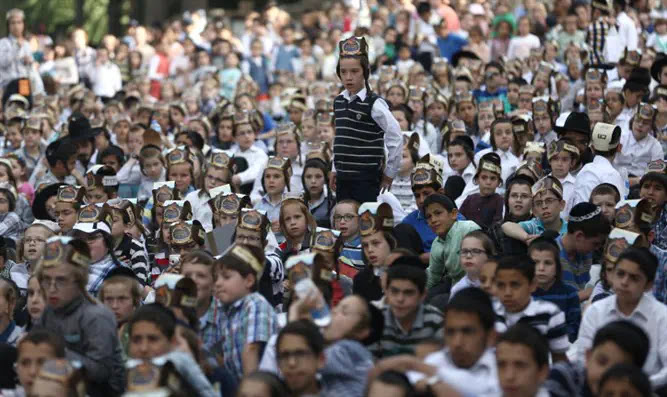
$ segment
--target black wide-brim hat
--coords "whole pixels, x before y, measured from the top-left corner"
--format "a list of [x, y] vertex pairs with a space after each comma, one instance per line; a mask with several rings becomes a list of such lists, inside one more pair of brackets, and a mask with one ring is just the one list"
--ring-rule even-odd
[[580, 133], [589, 137], [591, 136], [590, 120], [587, 114], [582, 112], [571, 112], [567, 113], [563, 113], [558, 117], [554, 126], [554, 131], [560, 135], [568, 131], [572, 131]]
[[461, 59], [471, 59], [480, 60], [479, 56], [473, 52], [471, 51], [465, 50], [461, 50], [456, 53], [452, 56], [451, 63], [454, 67], [458, 67], [458, 64]]
[[55, 221], [49, 214], [46, 208], [46, 203], [49, 198], [57, 195], [60, 186], [65, 186], [68, 184], [62, 183], [54, 183], [43, 188], [36, 193], [32, 206], [32, 211], [35, 219]]
[[656, 58], [651, 66], [650, 73], [652, 78], [659, 83], [660, 83], [660, 75], [661, 71], [664, 66], [667, 66], [667, 55], [663, 54], [659, 54]]

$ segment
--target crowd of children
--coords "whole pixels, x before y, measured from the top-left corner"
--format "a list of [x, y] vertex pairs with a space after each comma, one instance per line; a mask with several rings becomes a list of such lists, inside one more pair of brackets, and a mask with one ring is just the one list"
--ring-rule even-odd
[[344, 1], [302, 11], [298, 20], [274, 3], [247, 15], [240, 32], [229, 17], [197, 10], [149, 28], [132, 23], [123, 37], [108, 35], [93, 49], [83, 28], [55, 38], [29, 33], [25, 12], [14, 8], [6, 14], [7, 35], [0, 44], [0, 396], [237, 396], [241, 397], [370, 396], [642, 397], [667, 395], [667, 27], [667, 5], [655, 1], [595, 0], [590, 1]]

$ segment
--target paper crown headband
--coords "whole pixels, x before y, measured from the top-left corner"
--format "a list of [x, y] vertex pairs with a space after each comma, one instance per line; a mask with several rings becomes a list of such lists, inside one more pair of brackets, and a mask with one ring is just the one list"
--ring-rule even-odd
[[554, 141], [549, 144], [547, 148], [547, 156], [550, 161], [554, 156], [565, 151], [565, 152], [569, 152], [575, 159], [579, 157], [579, 151], [577, 147], [563, 140]]
[[165, 152], [165, 159], [167, 162], [168, 166], [189, 162], [192, 163], [193, 155], [186, 146], [179, 146], [169, 150]]
[[192, 219], [193, 213], [190, 202], [185, 200], [166, 200], [163, 205], [163, 223], [169, 225], [173, 224], [180, 221], [187, 221]]
[[238, 227], [244, 229], [264, 233], [268, 232], [269, 222], [265, 212], [260, 210], [252, 209], [245, 209], [245, 208], [241, 210], [239, 217]]
[[535, 182], [542, 178], [544, 174], [541, 164], [533, 159], [529, 158], [523, 162], [518, 166], [516, 172], [515, 170], [515, 175], [526, 175], [531, 178]]
[[119, 185], [119, 183], [115, 172], [112, 168], [105, 165], [95, 165], [88, 170], [86, 174], [86, 185], [87, 189], [91, 189], [109, 187], [115, 187]]
[[248, 196], [242, 194], [228, 193], [224, 194], [219, 194], [212, 198], [208, 202], [213, 214], [223, 214], [237, 217], [241, 209], [250, 207], [250, 200]]
[[604, 256], [607, 261], [614, 264], [617, 262], [619, 257], [624, 250], [632, 246], [643, 246], [646, 244], [645, 240], [641, 234], [618, 228], [613, 228], [607, 239], [604, 250]]
[[393, 211], [390, 205], [386, 203], [372, 202], [368, 202], [361, 205], [358, 212], [360, 217], [359, 222], [360, 234], [363, 236], [371, 235], [379, 231], [386, 231], [390, 232], [394, 227]]
[[621, 229], [628, 230], [636, 232], [640, 232], [643, 227], [648, 227], [653, 224], [656, 215], [650, 202], [646, 199], [640, 200], [625, 200], [621, 201], [616, 205], [615, 226]]
[[324, 228], [317, 227], [315, 234], [314, 232], [313, 240], [311, 249], [323, 252], [334, 253], [335, 251], [336, 244], [340, 235], [340, 232], [335, 230]]
[[84, 268], [88, 268], [90, 261], [90, 257], [80, 252], [71, 244], [74, 239], [70, 237], [56, 236], [48, 239], [46, 243], [45, 251], [40, 263], [42, 267], [50, 267], [67, 262], [73, 264], [78, 267]]
[[108, 204], [87, 204], [80, 209], [78, 216], [77, 223], [93, 223], [102, 222], [106, 223], [110, 228], [113, 223], [113, 218], [111, 208]]
[[171, 245], [174, 246], [185, 246], [191, 244], [203, 245], [205, 241], [205, 232], [200, 222], [196, 220], [188, 221], [184, 221], [180, 220], [170, 226], [169, 230]]
[[67, 185], [63, 185], [58, 188], [57, 201], [62, 202], [78, 204], [83, 204], [83, 200], [85, 196], [85, 188], [79, 186]]
[[154, 286], [156, 293], [156, 302], [161, 304], [166, 307], [179, 307], [192, 308], [196, 307], [197, 301], [197, 287], [192, 279], [178, 274], [169, 273], [165, 273], [156, 279]]
[[534, 197], [544, 192], [549, 191], [553, 192], [555, 195], [561, 199], [563, 198], [563, 189], [562, 185], [558, 179], [550, 176], [546, 176], [533, 185], [532, 189], [532, 193]]
[[341, 57], [354, 56], [368, 56], [368, 45], [364, 37], [351, 37], [347, 39], [339, 42], [339, 52]]
[[539, 97], [533, 98], [532, 103], [532, 109], [533, 115], [541, 115], [548, 114], [549, 112], [549, 106], [548, 108], [549, 99], [548, 97], [542, 96], [543, 97]]
[[155, 206], [163, 206], [166, 201], [173, 200], [177, 200], [182, 198], [180, 192], [176, 189], [174, 181], [168, 181], [166, 182], [156, 182], [153, 184], [153, 188], [152, 192]]
[[220, 150], [214, 150], [212, 153], [207, 165], [215, 167], [229, 170], [232, 174], [236, 172], [236, 166], [233, 157], [224, 151]]
[[264, 270], [264, 264], [247, 248], [241, 245], [233, 244], [222, 254], [221, 261], [224, 263], [226, 257], [232, 256], [250, 266], [256, 273], [257, 277], [261, 276]]
[[128, 215], [129, 224], [134, 224], [136, 220], [136, 207], [135, 205], [136, 199], [122, 199], [113, 199], [108, 201], [107, 203], [110, 207], [119, 211], [124, 212]]

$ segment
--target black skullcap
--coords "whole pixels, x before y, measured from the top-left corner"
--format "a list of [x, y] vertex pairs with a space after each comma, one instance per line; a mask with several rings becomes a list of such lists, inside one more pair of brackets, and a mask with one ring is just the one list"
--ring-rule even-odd
[[450, 213], [453, 209], [457, 209], [457, 207], [453, 200], [442, 194], [436, 193], [427, 197], [423, 205], [425, 210], [429, 205], [436, 203], [442, 205]]
[[452, 200], [455, 200], [460, 197], [466, 185], [465, 180], [461, 176], [453, 175], [448, 177], [444, 187], [444, 194]]
[[428, 267], [428, 264], [423, 263], [418, 256], [414, 255], [402, 255], [395, 259], [391, 265], [392, 266], [409, 266], [418, 268], [424, 270]]
[[570, 214], [568, 222], [581, 222], [593, 218], [601, 213], [600, 207], [588, 202], [581, 202], [573, 207], [570, 212]]

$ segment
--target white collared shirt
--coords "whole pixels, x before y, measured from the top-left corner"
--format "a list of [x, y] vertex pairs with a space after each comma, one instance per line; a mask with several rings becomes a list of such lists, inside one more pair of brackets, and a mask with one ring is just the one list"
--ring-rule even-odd
[[[476, 153], [475, 158], [475, 163], [478, 164], [480, 163], [480, 159], [486, 154], [492, 151], [499, 155], [501, 160], [501, 174], [502, 182], [505, 183], [509, 178], [515, 172], [518, 167], [520, 162], [518, 157], [513, 154], [511, 150], [503, 151], [499, 149], [494, 150], [491, 148], [487, 148]], [[495, 191], [500, 194], [504, 194], [504, 188], [500, 187]]]
[[566, 177], [562, 179], [558, 178], [560, 182], [563, 187], [563, 200], [566, 202], [564, 210], [561, 213], [561, 219], [567, 220], [569, 216], [570, 211], [573, 206], [574, 197], [574, 193], [576, 178], [569, 172]]
[[[384, 172], [386, 176], [393, 178], [397, 175], [400, 167], [400, 161], [402, 157], [403, 137], [400, 126], [392, 114], [387, 104], [384, 99], [378, 98], [374, 103], [370, 113], [373, 119], [384, 132], [384, 143], [386, 154], [386, 166]], [[362, 101], [366, 100], [367, 91], [365, 87], [356, 94], [351, 96], [346, 89], [341, 94], [348, 102], [357, 97]], [[332, 172], [335, 172], [335, 166], [332, 166]], [[332, 157], [332, 164], [334, 163]]]
[[624, 180], [618, 170], [613, 167], [609, 160], [602, 156], [596, 155], [591, 163], [584, 165], [577, 175], [575, 183], [575, 188], [573, 205], [583, 202], [588, 202], [592, 191], [595, 187], [602, 183], [609, 183], [613, 185], [619, 190], [622, 199], [626, 197], [627, 193]]
[[660, 143], [655, 137], [648, 135], [639, 141], [636, 140], [632, 132], [624, 132], [621, 137], [622, 152], [617, 154], [614, 160], [614, 166], [619, 169], [625, 166], [629, 174], [639, 177], [643, 176], [646, 171], [649, 162], [661, 159], [663, 159], [664, 155], [662, 147]]
[[235, 156], [245, 158], [248, 164], [248, 169], [238, 174], [242, 185], [253, 182], [258, 174], [262, 172], [263, 166], [268, 162], [268, 157], [266, 153], [254, 145], [243, 152], [238, 145], [236, 145], [230, 149]]
[[[297, 160], [291, 160], [292, 174], [290, 178], [290, 183], [289, 190], [290, 194], [299, 194], [304, 191], [304, 187], [302, 183], [303, 165], [305, 162]], [[268, 164], [268, 157], [267, 160], [262, 164], [261, 171], [256, 175], [253, 188], [250, 194], [250, 198], [253, 205], [260, 201], [265, 193], [262, 185], [263, 171]]]
[[[436, 376], [444, 382], [450, 385], [459, 392], [467, 395], [486, 396], [498, 396], [502, 395], [498, 379], [496, 361], [494, 350], [487, 348], [475, 364], [469, 368], [460, 368], [455, 365], [449, 354], [449, 350], [447, 348], [430, 354], [423, 360], [427, 364], [436, 367], [438, 371]], [[425, 377], [422, 373], [408, 372], [408, 377], [413, 384]]]
[[188, 193], [185, 198], [186, 201], [190, 202], [193, 213], [193, 219], [197, 220], [201, 223], [203, 228], [207, 233], [213, 230], [212, 220], [213, 216], [211, 208], [207, 203], [210, 199], [210, 195], [200, 189]]
[[648, 336], [650, 343], [649, 352], [643, 368], [650, 379], [654, 389], [667, 383], [667, 331], [667, 306], [658, 301], [648, 292], [643, 295], [634, 311], [628, 317], [617, 309], [617, 296], [613, 295], [592, 304], [584, 313], [579, 331], [578, 338], [568, 355], [571, 361], [573, 360], [584, 362], [586, 353], [592, 346], [594, 337], [597, 331], [608, 323], [618, 320], [627, 320], [642, 328]]
[[88, 72], [89, 77], [93, 83], [93, 91], [96, 96], [112, 98], [122, 87], [122, 79], [120, 70], [118, 66], [110, 61], [108, 61], [104, 64], [100, 65], [94, 65]]

